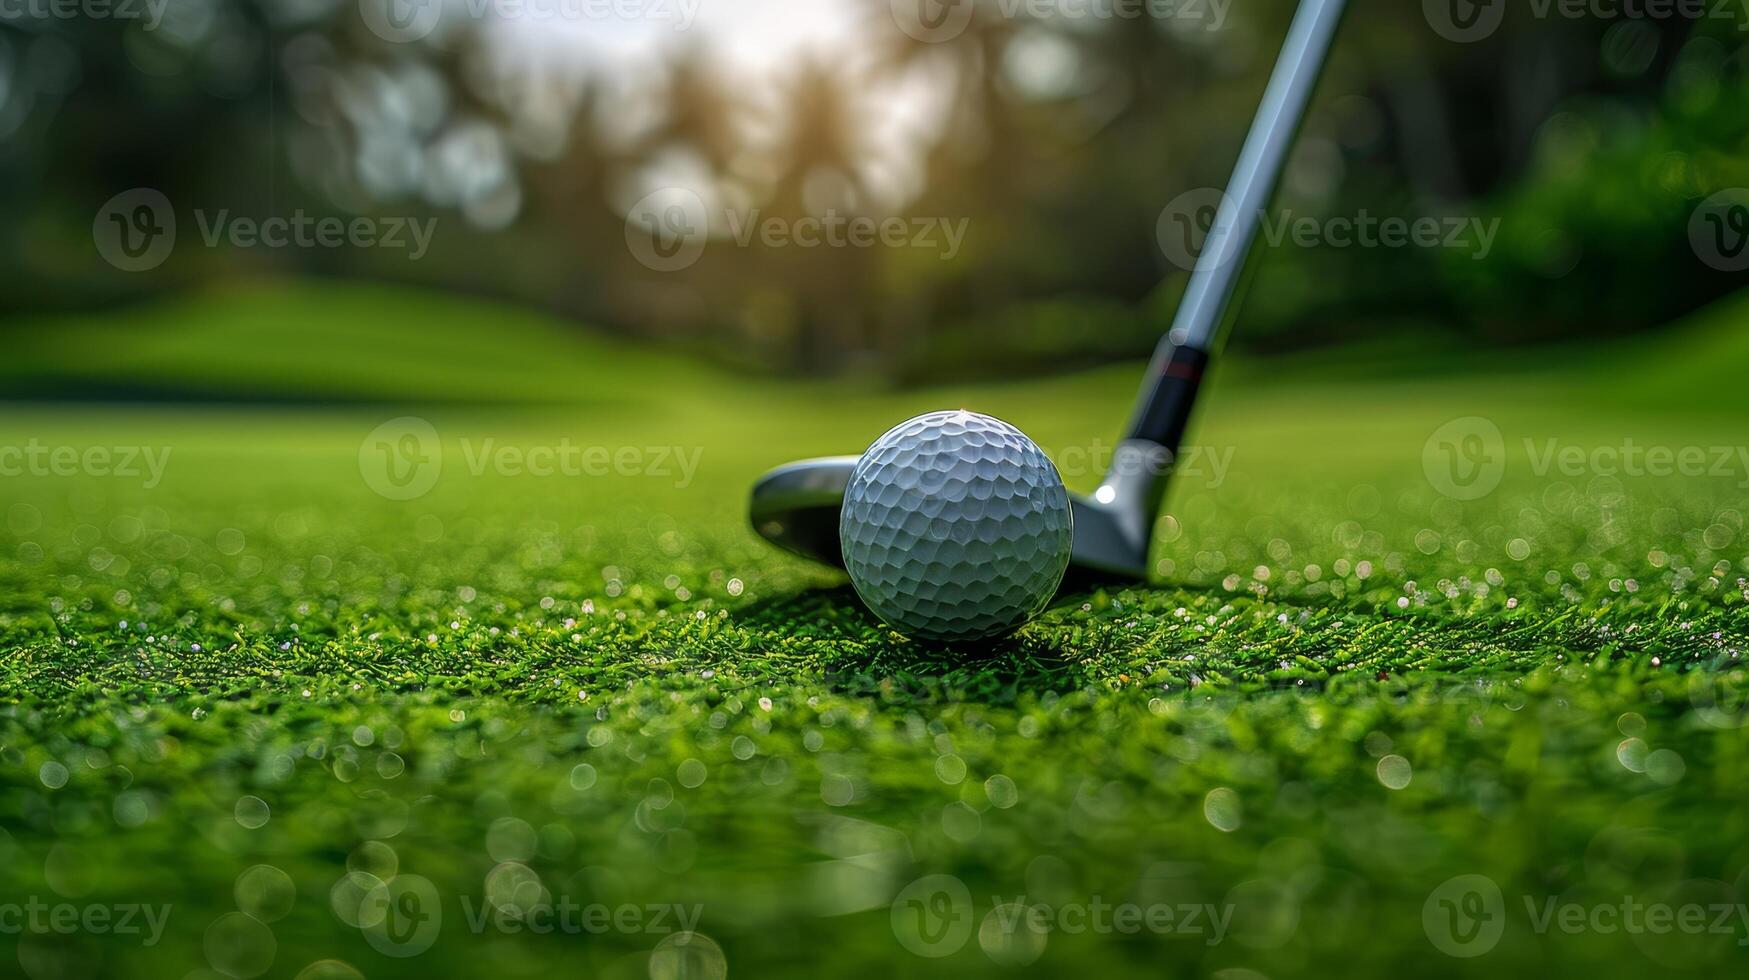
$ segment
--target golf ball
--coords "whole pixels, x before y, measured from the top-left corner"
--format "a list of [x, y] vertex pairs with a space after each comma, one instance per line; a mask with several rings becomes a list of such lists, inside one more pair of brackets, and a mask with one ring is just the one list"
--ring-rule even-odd
[[1004, 421], [965, 410], [920, 415], [893, 428], [876, 440], [861, 457], [850, 478], [840, 515], [840, 538], [846, 569], [859, 596], [880, 619], [907, 635], [936, 641], [971, 640], [1008, 633], [1038, 613], [1050, 601], [1064, 574], [1071, 554], [1072, 520], [1067, 491], [1054, 465], [1031, 439]]

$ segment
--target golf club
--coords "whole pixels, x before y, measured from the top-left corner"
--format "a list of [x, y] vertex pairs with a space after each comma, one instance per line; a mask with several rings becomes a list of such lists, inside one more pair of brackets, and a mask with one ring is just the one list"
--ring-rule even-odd
[[[1345, 5], [1344, 0], [1302, 0], [1170, 330], [1155, 352], [1131, 421], [1104, 479], [1092, 495], [1072, 497], [1073, 535], [1071, 574], [1132, 580], [1146, 580], [1153, 524], [1164, 496], [1172, 461], [1180, 448], [1200, 382], [1234, 304], [1244, 266], [1323, 67]], [[858, 456], [841, 456], [798, 461], [769, 472], [753, 487], [749, 512], [754, 528], [771, 542], [801, 556], [843, 567], [838, 527], [843, 496]]]

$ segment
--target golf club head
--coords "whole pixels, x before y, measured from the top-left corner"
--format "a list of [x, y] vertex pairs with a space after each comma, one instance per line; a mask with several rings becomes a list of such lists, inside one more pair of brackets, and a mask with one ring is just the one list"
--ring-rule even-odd
[[[748, 511], [754, 527], [764, 538], [794, 554], [841, 568], [843, 563], [839, 534], [839, 520], [844, 494], [859, 456], [837, 456], [798, 461], [770, 471], [754, 485]], [[1072, 586], [1098, 580], [1140, 581], [1147, 577], [1147, 549], [1153, 520], [1141, 513], [1141, 499], [1117, 482], [1108, 480], [1093, 497], [1071, 495], [1073, 541], [1068, 581]]]
[[[1248, 253], [1255, 247], [1262, 214], [1274, 192], [1346, 6], [1345, 0], [1301, 0], [1216, 217], [1170, 329], [1161, 341], [1142, 388], [1135, 412], [1105, 480], [1090, 497], [1071, 495], [1073, 541], [1067, 589], [1098, 580], [1146, 581], [1153, 525], [1218, 334], [1234, 307]], [[843, 497], [858, 457], [846, 456], [800, 461], [767, 473], [754, 487], [749, 514], [757, 531], [774, 544], [801, 556], [843, 567], [838, 526]]]

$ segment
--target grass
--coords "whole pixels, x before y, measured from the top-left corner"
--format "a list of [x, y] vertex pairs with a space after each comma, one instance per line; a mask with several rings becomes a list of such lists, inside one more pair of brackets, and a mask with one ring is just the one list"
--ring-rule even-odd
[[[0, 930], [0, 951], [32, 976], [475, 976], [1080, 975], [1254, 976], [1520, 973], [1712, 975], [1740, 967], [1749, 924], [1614, 932], [1543, 917], [1568, 905], [1738, 909], [1749, 900], [1749, 744], [1740, 697], [1749, 569], [1743, 462], [1709, 453], [1697, 476], [1606, 473], [1621, 447], [1736, 447], [1743, 429], [1724, 379], [1742, 376], [1745, 303], [1726, 304], [1652, 341], [1467, 366], [1234, 362], [1215, 379], [1193, 438], [1206, 451], [1174, 485], [1149, 587], [1070, 594], [1012, 639], [977, 649], [920, 649], [872, 621], [837, 575], [772, 552], [744, 526], [745, 489], [764, 468], [799, 456], [853, 451], [908, 414], [959, 404], [1015, 421], [1086, 490], [1135, 389], [1133, 365], [1041, 381], [902, 391], [746, 379], [565, 333], [535, 317], [444, 299], [364, 289], [259, 287], [111, 317], [36, 325], [0, 378], [58, 402], [14, 402], [0, 416], [0, 446], [150, 447], [170, 454], [160, 478], [86, 474], [0, 477], [0, 894], [76, 906], [169, 905], [161, 937]], [[403, 414], [429, 421], [444, 451], [431, 492], [400, 502], [372, 490], [368, 432]], [[1507, 455], [1499, 486], [1475, 500], [1441, 494], [1435, 429], [1470, 416], [1499, 428]], [[1445, 956], [1435, 942], [1458, 875], [1482, 875], [1499, 889], [1499, 937]], [[479, 462], [489, 447], [635, 450], [615, 476], [537, 476]], [[939, 946], [920, 946], [913, 905], [947, 875], [970, 898]], [[442, 920], [430, 945], [406, 914], [436, 907]], [[576, 934], [532, 930], [572, 903]], [[78, 400], [94, 392], [156, 399], [120, 405]], [[1116, 906], [1154, 925], [1115, 931]], [[696, 913], [695, 938], [665, 932]], [[588, 909], [624, 919], [589, 929]], [[1114, 930], [1074, 929], [1086, 912]]]

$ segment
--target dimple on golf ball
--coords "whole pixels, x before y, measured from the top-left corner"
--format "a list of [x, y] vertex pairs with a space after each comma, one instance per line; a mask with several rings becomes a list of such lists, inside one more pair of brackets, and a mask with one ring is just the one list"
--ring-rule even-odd
[[1044, 608], [1059, 586], [1071, 555], [1072, 521], [1067, 491], [1054, 465], [1029, 437], [1001, 420], [966, 410], [924, 414], [898, 425], [877, 439], [859, 459], [847, 486], [840, 517], [840, 538], [845, 565], [857, 593], [874, 613], [897, 630], [917, 638], [940, 641], [972, 640], [1010, 633]]

